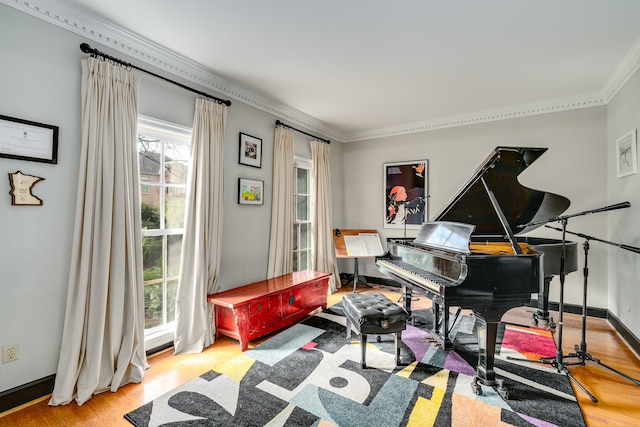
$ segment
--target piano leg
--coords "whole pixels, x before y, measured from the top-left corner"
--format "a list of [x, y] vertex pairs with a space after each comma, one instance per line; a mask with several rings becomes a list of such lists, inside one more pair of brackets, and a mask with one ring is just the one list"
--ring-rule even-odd
[[550, 283], [553, 277], [545, 277], [544, 279], [543, 288], [538, 295], [538, 307], [537, 312], [532, 315], [531, 324], [537, 325], [539, 321], [541, 322], [550, 329], [555, 329], [556, 326], [552, 318], [549, 314], [548, 303]]
[[432, 302], [434, 317], [432, 328], [436, 335], [440, 344], [444, 350], [449, 350], [453, 348], [453, 345], [449, 337], [449, 305], [445, 303], [436, 302], [435, 297]]
[[478, 352], [478, 362], [476, 374], [473, 379], [471, 386], [474, 393], [478, 395], [482, 394], [482, 389], [480, 385], [495, 387], [497, 392], [505, 399], [509, 399], [508, 390], [504, 387], [501, 379], [496, 380], [494, 369], [494, 359], [496, 346], [498, 322], [488, 322], [482, 317], [476, 314], [477, 322], [477, 332], [479, 349]]
[[410, 287], [406, 286], [403, 283], [402, 287], [403, 299], [403, 308], [407, 311], [408, 315], [408, 318], [412, 320], [412, 325], [415, 325], [414, 319], [411, 316], [411, 306], [412, 294], [412, 290]]
[[[449, 337], [449, 304], [443, 303], [441, 298], [435, 298], [432, 296], [428, 297], [432, 303], [433, 319], [432, 324], [429, 328], [430, 334], [436, 344], [445, 350], [450, 350], [454, 347]], [[407, 311], [411, 324], [415, 326], [415, 320], [412, 316], [411, 306], [412, 296], [412, 289], [408, 286], [402, 285], [403, 301], [403, 308]]]

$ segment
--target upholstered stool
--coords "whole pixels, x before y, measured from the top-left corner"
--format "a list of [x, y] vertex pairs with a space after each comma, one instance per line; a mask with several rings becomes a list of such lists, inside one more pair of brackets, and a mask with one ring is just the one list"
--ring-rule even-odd
[[407, 312], [401, 307], [379, 293], [365, 294], [350, 293], [345, 295], [342, 300], [343, 310], [347, 320], [346, 324], [347, 332], [347, 340], [351, 340], [351, 333], [352, 325], [357, 332], [361, 337], [361, 364], [362, 368], [366, 368], [365, 354], [366, 354], [367, 335], [374, 334], [380, 335], [394, 333], [395, 337], [396, 365], [400, 365], [400, 347], [402, 332], [406, 327]]

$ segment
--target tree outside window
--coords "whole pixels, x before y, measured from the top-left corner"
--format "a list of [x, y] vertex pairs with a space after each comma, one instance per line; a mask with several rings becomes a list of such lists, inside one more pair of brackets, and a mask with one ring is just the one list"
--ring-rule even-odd
[[145, 313], [145, 330], [147, 334], [171, 327], [175, 318], [175, 301], [179, 276], [182, 241], [184, 230], [184, 215], [190, 152], [190, 132], [177, 126], [154, 120], [140, 118], [139, 122], [138, 149], [141, 202], [141, 211]]

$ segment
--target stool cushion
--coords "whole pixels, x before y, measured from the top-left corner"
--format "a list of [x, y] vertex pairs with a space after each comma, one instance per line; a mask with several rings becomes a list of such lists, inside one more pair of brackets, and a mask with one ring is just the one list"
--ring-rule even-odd
[[358, 333], [363, 334], [383, 334], [394, 333], [406, 329], [406, 321], [408, 314], [403, 308], [391, 301], [383, 295], [378, 293], [368, 294], [354, 294], [346, 294], [342, 300], [345, 315], [353, 324]]

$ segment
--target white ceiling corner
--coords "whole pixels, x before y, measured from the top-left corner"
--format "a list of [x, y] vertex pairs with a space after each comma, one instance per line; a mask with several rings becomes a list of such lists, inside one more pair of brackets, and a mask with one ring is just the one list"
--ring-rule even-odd
[[617, 67], [615, 70], [606, 82], [602, 89], [603, 98], [607, 104], [638, 70], [640, 67], [640, 39], [639, 39]]

